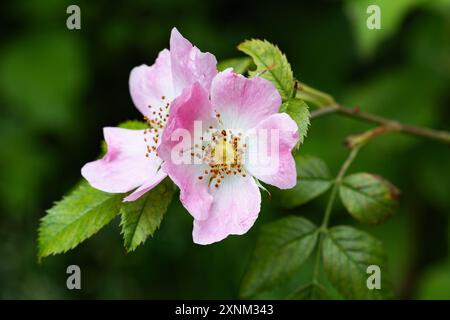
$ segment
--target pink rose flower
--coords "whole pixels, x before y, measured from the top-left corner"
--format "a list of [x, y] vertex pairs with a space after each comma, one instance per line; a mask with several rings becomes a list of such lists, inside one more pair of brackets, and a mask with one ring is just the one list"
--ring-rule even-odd
[[[194, 218], [193, 237], [194, 242], [200, 244], [209, 244], [222, 240], [231, 234], [240, 235], [246, 233], [254, 223], [260, 211], [261, 196], [256, 179], [283, 189], [292, 188], [296, 183], [296, 173], [295, 162], [291, 152], [298, 140], [297, 125], [287, 114], [278, 112], [282, 100], [275, 87], [267, 80], [257, 77], [249, 79], [235, 73], [230, 68], [216, 75], [212, 81], [210, 92], [200, 83], [196, 83], [183, 91], [181, 95], [173, 101], [168, 121], [158, 151], [164, 161], [163, 169], [180, 189], [180, 200]], [[263, 157], [259, 149], [270, 150], [268, 163], [262, 164], [257, 161], [249, 161], [250, 156]], [[179, 132], [187, 132], [191, 138], [196, 135], [196, 128], [200, 128], [200, 137], [191, 142], [189, 137], [184, 136], [180, 139]], [[247, 141], [245, 137], [254, 136], [265, 148], [259, 148], [256, 144], [255, 139]], [[179, 163], [178, 155], [189, 158], [189, 163]]]
[[142, 65], [134, 68], [131, 72], [129, 82], [131, 97], [137, 109], [141, 112], [148, 123], [150, 128], [146, 130], [131, 130], [120, 128], [104, 127], [104, 137], [108, 147], [108, 151], [102, 159], [88, 163], [81, 170], [82, 175], [94, 188], [111, 193], [123, 193], [135, 190], [123, 200], [126, 201], [134, 201], [159, 183], [166, 177], [166, 173], [161, 169], [162, 161], [156, 151], [160, 143], [160, 138], [167, 121], [169, 111], [172, 101], [186, 88], [197, 82], [205, 90], [209, 91], [213, 77], [217, 74], [215, 57], [209, 53], [203, 53], [186, 39], [174, 28], [171, 33], [170, 42], [170, 51], [165, 49], [160, 52], [153, 66]]

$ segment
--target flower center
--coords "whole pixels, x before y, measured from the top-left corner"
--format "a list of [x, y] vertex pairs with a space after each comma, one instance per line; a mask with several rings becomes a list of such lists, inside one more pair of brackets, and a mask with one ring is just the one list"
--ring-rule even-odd
[[205, 178], [209, 178], [208, 183], [218, 188], [226, 176], [231, 175], [241, 175], [246, 178], [246, 172], [242, 164], [243, 155], [247, 146], [241, 140], [242, 133], [235, 134], [232, 130], [218, 129], [211, 126], [206, 132], [206, 136], [211, 139], [207, 139], [206, 145], [202, 146], [203, 156], [202, 161], [208, 165], [209, 169], [205, 170], [203, 175], [199, 176], [198, 179], [201, 180]]
[[237, 155], [237, 146], [227, 141], [226, 138], [220, 137], [217, 142], [213, 143], [211, 150], [211, 155], [212, 161], [210, 162], [220, 165], [224, 164], [225, 165], [236, 163]]

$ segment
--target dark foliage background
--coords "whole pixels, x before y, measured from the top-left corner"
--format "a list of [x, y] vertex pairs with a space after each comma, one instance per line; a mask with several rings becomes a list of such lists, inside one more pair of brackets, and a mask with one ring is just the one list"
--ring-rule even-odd
[[[171, 206], [158, 232], [134, 253], [125, 254], [117, 218], [106, 228], [71, 252], [46, 259], [39, 265], [36, 258], [37, 227], [46, 210], [80, 179], [80, 167], [98, 155], [103, 126], [115, 125], [127, 119], [139, 119], [140, 115], [133, 106], [128, 91], [128, 75], [133, 67], [142, 63], [152, 64], [159, 50], [168, 46], [169, 32], [174, 25], [201, 50], [213, 52], [219, 60], [241, 55], [235, 48], [244, 38], [264, 38], [278, 45], [287, 55], [298, 79], [332, 94], [343, 103], [410, 123], [450, 130], [450, 7], [447, 1], [370, 1], [382, 5], [382, 30], [372, 31], [365, 28], [367, 1], [309, 1], [281, 2], [165, 0], [112, 2], [108, 1], [32, 1], [2, 1], [0, 16], [0, 298], [77, 298], [237, 298], [240, 281], [261, 224], [289, 214], [305, 215], [318, 222], [323, 213], [323, 197], [304, 207], [288, 211], [280, 209], [276, 198], [269, 200], [266, 194], [259, 220], [247, 235], [228, 239], [208, 247], [193, 245], [191, 237], [192, 219], [175, 200]], [[446, 146], [406, 136], [390, 135], [379, 139], [364, 149], [350, 171], [363, 170], [384, 175], [402, 190], [401, 211], [385, 225], [366, 228], [384, 242], [389, 258], [389, 267], [399, 298], [450, 298], [450, 149]], [[314, 121], [301, 152], [321, 156], [335, 172], [347, 153], [341, 142], [347, 135], [370, 127], [352, 120], [330, 116]], [[82, 268], [82, 291], [66, 290], [66, 266], [76, 264]], [[69, 32], [66, 27], [66, 6], [77, 3], [81, 8], [82, 30]], [[341, 206], [332, 214], [332, 223], [353, 223]], [[302, 281], [301, 272], [294, 281]], [[273, 297], [283, 297], [280, 293], [274, 292]]]

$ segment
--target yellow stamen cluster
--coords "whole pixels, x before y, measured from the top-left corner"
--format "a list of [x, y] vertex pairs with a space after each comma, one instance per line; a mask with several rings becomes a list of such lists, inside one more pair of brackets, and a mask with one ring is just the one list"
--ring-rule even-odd
[[[218, 129], [210, 126], [206, 133], [210, 139], [205, 139], [202, 135], [201, 140], [203, 141], [208, 140], [208, 143], [201, 146], [201, 153], [198, 145], [194, 145], [194, 152], [191, 153], [191, 156], [195, 156], [203, 159], [203, 162], [207, 164], [209, 169], [205, 170], [203, 174], [197, 177], [199, 180], [208, 179], [208, 184], [218, 188], [226, 176], [231, 175], [241, 175], [246, 178], [246, 172], [242, 164], [243, 155], [247, 146], [241, 142], [242, 133], [235, 134], [232, 130]], [[220, 124], [220, 114], [215, 114], [219, 121]], [[203, 153], [203, 157], [199, 156]]]

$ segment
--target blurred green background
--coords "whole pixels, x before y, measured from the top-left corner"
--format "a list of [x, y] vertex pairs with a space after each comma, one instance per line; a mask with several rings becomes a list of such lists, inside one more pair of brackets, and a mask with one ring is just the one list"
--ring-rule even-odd
[[[202, 50], [214, 53], [219, 60], [239, 56], [236, 46], [244, 39], [264, 38], [278, 45], [286, 54], [298, 79], [330, 93], [345, 104], [409, 123], [450, 130], [450, 1], [400, 0], [297, 1], [289, 4], [280, 2], [167, 0], [110, 2], [106, 1], [32, 1], [2, 1], [0, 16], [0, 299], [91, 298], [238, 298], [239, 284], [262, 224], [289, 214], [305, 215], [313, 221], [321, 221], [324, 204], [323, 197], [306, 206], [288, 211], [280, 208], [275, 197], [271, 201], [266, 194], [260, 218], [248, 234], [205, 247], [193, 244], [191, 236], [192, 219], [177, 201], [173, 202], [160, 228], [155, 235], [133, 253], [125, 254], [117, 220], [69, 253], [47, 258], [38, 265], [36, 242], [39, 220], [55, 200], [59, 200], [80, 178], [80, 166], [98, 156], [103, 127], [115, 125], [125, 120], [141, 118], [128, 95], [128, 75], [133, 67], [143, 63], [152, 64], [159, 50], [168, 46], [170, 30], [174, 26]], [[382, 226], [365, 228], [384, 242], [388, 255], [390, 272], [399, 298], [450, 298], [450, 149], [446, 146], [408, 136], [386, 135], [367, 146], [349, 171], [367, 171], [383, 175], [402, 190], [401, 211]], [[341, 144], [345, 136], [371, 127], [353, 120], [332, 115], [314, 121], [300, 152], [322, 157], [335, 173], [348, 152]], [[66, 290], [66, 266], [78, 264], [82, 271], [82, 290]], [[366, 8], [370, 3], [381, 6], [381, 30], [367, 30], [366, 25]], [[81, 7], [81, 30], [66, 29], [66, 8], [71, 3]], [[331, 217], [331, 223], [354, 223], [339, 204]], [[307, 272], [306, 266], [305, 271], [296, 276], [292, 283], [298, 286]], [[281, 293], [273, 292], [272, 297], [281, 298]]]

